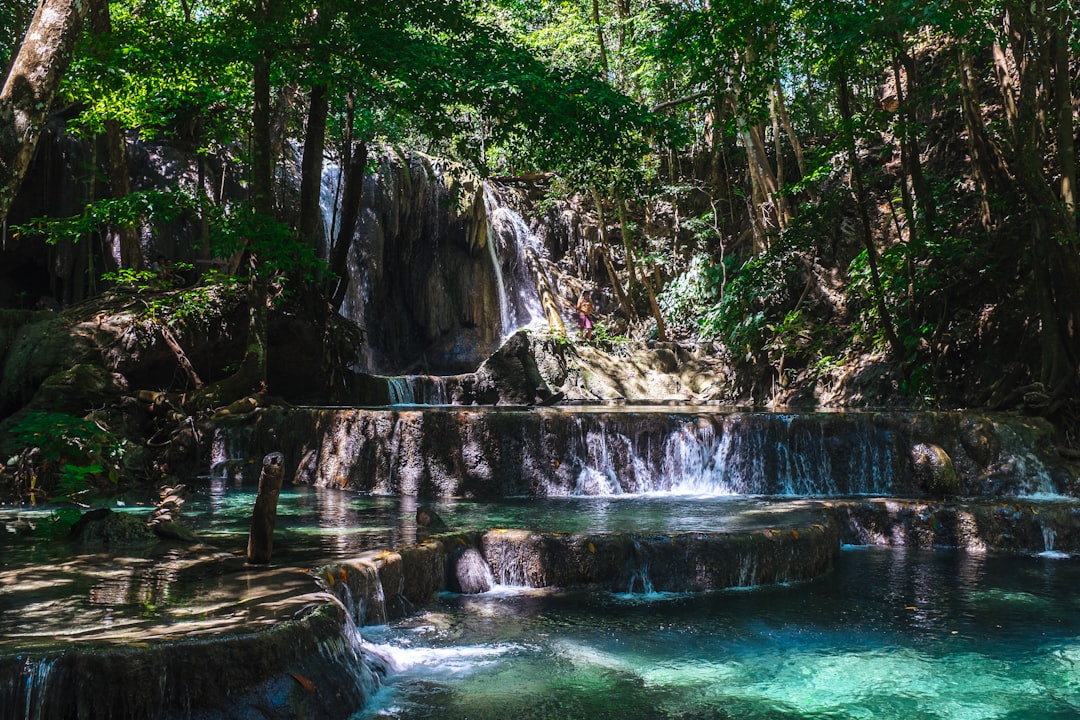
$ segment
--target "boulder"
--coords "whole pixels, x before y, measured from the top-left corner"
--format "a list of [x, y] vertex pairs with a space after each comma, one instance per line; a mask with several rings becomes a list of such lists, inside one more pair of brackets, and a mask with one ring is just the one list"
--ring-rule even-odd
[[951, 458], [945, 450], [939, 446], [929, 443], [916, 443], [911, 450], [911, 456], [916, 484], [928, 494], [934, 496], [956, 495], [959, 490], [959, 484], [958, 477]]
[[453, 592], [464, 594], [476, 594], [486, 592], [491, 589], [493, 582], [492, 573], [483, 556], [476, 548], [470, 547], [459, 548], [451, 555], [447, 568], [447, 578], [446, 583], [447, 589]]

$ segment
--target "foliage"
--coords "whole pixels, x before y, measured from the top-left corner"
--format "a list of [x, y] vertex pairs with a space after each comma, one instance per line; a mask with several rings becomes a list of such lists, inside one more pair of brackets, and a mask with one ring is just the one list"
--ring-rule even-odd
[[598, 322], [594, 325], [592, 336], [587, 342], [594, 344], [610, 353], [621, 356], [630, 356], [633, 342], [630, 338], [615, 331], [606, 322]]
[[17, 50], [26, 30], [37, 3], [33, 0], [9, 0], [5, 5], [5, 11], [0, 14], [0, 65], [6, 68]]
[[802, 271], [804, 262], [795, 251], [784, 248], [766, 252], [750, 259], [734, 274], [724, 296], [705, 313], [701, 321], [702, 338], [722, 340], [734, 357], [747, 362], [775, 362], [788, 353], [800, 354], [806, 329], [806, 316], [796, 305], [807, 279]]
[[81, 214], [65, 217], [44, 217], [34, 218], [28, 223], [11, 228], [14, 236], [41, 236], [48, 244], [74, 243], [95, 233], [101, 232], [109, 227], [137, 225], [142, 219], [151, 222], [169, 222], [194, 205], [194, 199], [177, 189], [169, 192], [153, 191], [137, 191], [120, 198], [103, 198], [87, 204]]
[[16, 493], [34, 502], [61, 497], [75, 499], [104, 492], [117, 484], [128, 442], [90, 420], [79, 418], [64, 413], [34, 412], [22, 416], [10, 429], [10, 443], [18, 450], [7, 460], [7, 470], [14, 478]]
[[692, 258], [688, 269], [669, 282], [657, 297], [668, 330], [677, 336], [690, 337], [697, 337], [701, 329], [699, 324], [701, 316], [714, 306], [720, 298], [720, 289], [724, 274], [723, 267], [711, 264], [705, 254], [697, 254]]

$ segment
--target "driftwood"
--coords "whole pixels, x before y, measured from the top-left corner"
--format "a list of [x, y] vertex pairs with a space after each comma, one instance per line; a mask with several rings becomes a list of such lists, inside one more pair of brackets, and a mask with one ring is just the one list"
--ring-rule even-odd
[[276, 521], [277, 505], [284, 475], [284, 456], [279, 451], [265, 455], [258, 487], [258, 493], [253, 512], [247, 550], [247, 563], [253, 565], [264, 565], [269, 563], [272, 551], [274, 525]]

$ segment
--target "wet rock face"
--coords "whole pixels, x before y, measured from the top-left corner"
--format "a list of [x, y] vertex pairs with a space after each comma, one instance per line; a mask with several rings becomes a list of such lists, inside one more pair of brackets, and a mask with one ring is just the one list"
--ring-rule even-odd
[[488, 531], [481, 539], [482, 552], [498, 583], [534, 587], [597, 587], [615, 592], [700, 591], [794, 581], [815, 577], [831, 570], [840, 545], [837, 528], [827, 520], [807, 527], [765, 530], [739, 533], [677, 533], [668, 535], [600, 534], [587, 536], [500, 530]]
[[316, 571], [316, 575], [342, 602], [359, 624], [383, 623], [408, 613], [411, 608], [428, 602], [441, 589], [468, 594], [485, 592], [495, 583], [528, 587], [593, 588], [615, 592], [696, 591], [743, 587], [809, 579], [830, 571], [841, 546], [838, 525], [826, 514], [819, 521], [793, 527], [727, 533], [621, 534], [567, 534], [495, 529], [476, 534], [449, 535], [394, 552], [373, 552], [349, 562]]
[[964, 419], [960, 425], [959, 439], [970, 458], [981, 467], [986, 468], [998, 459], [1002, 449], [1001, 440], [997, 433], [993, 423], [988, 417], [971, 416]]
[[834, 504], [832, 511], [838, 522], [843, 542], [848, 544], [897, 546], [926, 548], [953, 547], [979, 552], [990, 550], [1037, 552], [1045, 550], [1080, 551], [1080, 508], [1068, 503], [1034, 506], [1021, 501], [950, 504], [893, 499], [877, 499]]
[[365, 179], [364, 203], [349, 253], [348, 294], [341, 312], [366, 330], [366, 342], [361, 365], [364, 371], [394, 374], [417, 371], [443, 374], [472, 371], [498, 346], [501, 334], [499, 301], [491, 255], [487, 248], [483, 205], [467, 201], [468, 190], [454, 178], [457, 172], [447, 164], [419, 154], [401, 156], [387, 150], [378, 160], [378, 170]]
[[552, 395], [541, 374], [532, 350], [528, 333], [519, 330], [482, 364], [476, 374], [476, 401], [481, 404], [532, 405], [545, 400]]

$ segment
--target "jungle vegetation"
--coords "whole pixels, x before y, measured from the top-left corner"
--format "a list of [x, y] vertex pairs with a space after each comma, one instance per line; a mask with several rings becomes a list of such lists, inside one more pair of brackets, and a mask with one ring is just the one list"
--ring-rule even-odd
[[[585, 198], [595, 212], [623, 335], [714, 342], [733, 362], [782, 386], [798, 376], [881, 362], [889, 364], [897, 395], [912, 402], [1017, 407], [1068, 420], [1074, 414], [1080, 368], [1080, 255], [1077, 243], [1076, 141], [1080, 80], [1080, 19], [1067, 0], [753, 0], [403, 0], [51, 1], [49, 14], [28, 0], [12, 0], [0, 23], [0, 56], [9, 60], [0, 106], [0, 219], [17, 213], [17, 191], [42, 125], [60, 115], [68, 131], [101, 140], [109, 155], [107, 191], [81, 215], [39, 223], [36, 242], [68, 242], [112, 225], [123, 238], [116, 272], [145, 270], [133, 229], [136, 220], [186, 209], [205, 217], [205, 238], [246, 282], [251, 305], [248, 354], [232, 385], [214, 390], [222, 401], [252, 390], [264, 369], [263, 310], [271, 276], [335, 302], [334, 251], [325, 273], [314, 259], [319, 179], [327, 153], [346, 167], [346, 199], [375, 144], [390, 143], [454, 159], [483, 176], [550, 176], [552, 192]], [[122, 159], [132, 137], [166, 138], [217, 164], [234, 164], [246, 180], [246, 202], [225, 207], [205, 178], [196, 197], [132, 194]], [[276, 167], [288, 138], [303, 146], [299, 212], [288, 219], [275, 199]], [[333, 244], [339, 249], [349, 230], [348, 213]]]

